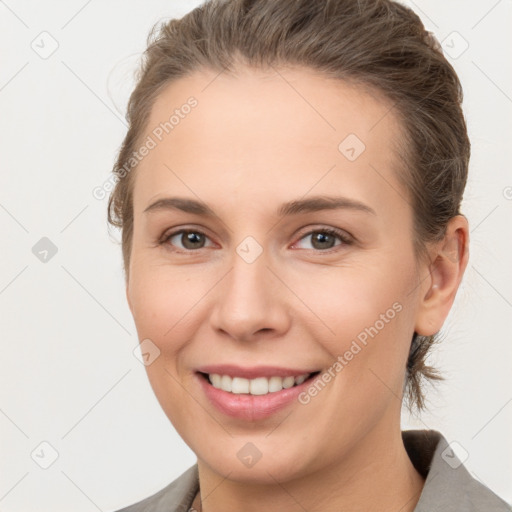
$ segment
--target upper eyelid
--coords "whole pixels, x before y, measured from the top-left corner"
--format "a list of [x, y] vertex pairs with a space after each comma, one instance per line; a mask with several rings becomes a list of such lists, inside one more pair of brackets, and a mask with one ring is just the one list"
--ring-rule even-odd
[[[296, 241], [292, 244], [294, 245], [307, 236], [311, 236], [315, 232], [321, 232], [326, 231], [330, 234], [335, 236], [341, 241], [341, 245], [352, 245], [356, 239], [349, 233], [342, 229], [338, 228], [322, 227], [324, 228], [308, 228], [307, 231], [303, 232], [298, 235]], [[333, 248], [322, 251], [320, 250], [315, 250], [315, 252], [324, 253], [328, 253]]]
[[[306, 231], [301, 231], [293, 237], [297, 239], [292, 243], [295, 244], [304, 238], [304, 237], [312, 235], [314, 232], [331, 231], [333, 235], [338, 237], [344, 244], [355, 241], [355, 237], [345, 230], [343, 229], [325, 225], [313, 225], [302, 229]], [[188, 232], [192, 232], [199, 233], [205, 236], [214, 243], [211, 237], [205, 232], [205, 228], [197, 228], [189, 226], [167, 231], [162, 235], [161, 240], [162, 243], [168, 242], [171, 237]], [[188, 252], [195, 252], [192, 250], [185, 250]], [[321, 253], [326, 251], [317, 251]]]

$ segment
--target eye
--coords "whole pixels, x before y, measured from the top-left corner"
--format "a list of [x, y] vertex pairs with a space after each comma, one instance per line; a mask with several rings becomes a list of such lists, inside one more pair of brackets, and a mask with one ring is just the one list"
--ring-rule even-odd
[[[214, 246], [214, 244], [204, 245], [210, 240], [206, 234], [199, 230], [193, 229], [182, 229], [164, 235], [160, 243], [162, 245], [171, 246], [171, 249], [177, 252], [190, 252], [208, 247], [209, 246]], [[302, 236], [295, 246], [301, 241], [311, 237], [311, 247], [304, 247], [308, 250], [311, 249], [323, 252], [327, 252], [333, 248], [342, 245], [350, 245], [354, 242], [349, 235], [342, 231], [331, 228], [321, 228], [310, 231]], [[181, 246], [175, 244], [181, 244]]]
[[210, 239], [202, 232], [194, 229], [183, 229], [165, 235], [159, 244], [174, 246], [176, 242], [182, 243], [182, 247], [178, 247], [178, 249], [184, 249], [180, 252], [186, 252], [201, 249], [205, 247], [205, 241]]
[[[311, 247], [306, 247], [306, 249], [310, 249], [310, 248], [321, 251], [327, 251], [339, 245], [352, 245], [352, 240], [348, 235], [341, 231], [331, 228], [322, 228], [307, 232], [300, 240], [304, 240], [311, 236]], [[336, 244], [336, 238], [340, 243]]]

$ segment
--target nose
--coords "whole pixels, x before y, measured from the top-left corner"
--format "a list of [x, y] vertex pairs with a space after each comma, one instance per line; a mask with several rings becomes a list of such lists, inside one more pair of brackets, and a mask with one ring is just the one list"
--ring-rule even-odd
[[211, 319], [212, 325], [217, 332], [221, 332], [238, 341], [253, 341], [262, 337], [274, 337], [282, 335], [289, 329], [290, 322], [289, 309], [287, 303], [286, 290], [282, 283], [276, 276], [276, 271], [269, 268], [269, 263], [264, 252], [254, 261], [249, 263], [235, 252], [233, 256], [231, 269], [217, 287]]

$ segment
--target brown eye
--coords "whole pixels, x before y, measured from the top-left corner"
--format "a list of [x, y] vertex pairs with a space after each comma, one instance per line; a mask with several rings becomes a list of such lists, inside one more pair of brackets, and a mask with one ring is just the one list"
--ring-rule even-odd
[[319, 249], [328, 249], [334, 247], [336, 240], [334, 236], [328, 233], [322, 232], [316, 232], [312, 234], [312, 244], [314, 248]]
[[194, 230], [181, 230], [172, 233], [165, 237], [162, 243], [171, 245], [176, 247], [177, 243], [177, 249], [183, 249], [186, 251], [192, 251], [206, 247], [205, 243], [208, 238], [204, 233]]
[[342, 232], [336, 231], [338, 230], [324, 228], [311, 231], [302, 237], [300, 240], [311, 239], [311, 247], [305, 247], [306, 250], [311, 248], [318, 251], [325, 251], [341, 245], [350, 245], [351, 241], [349, 237]]

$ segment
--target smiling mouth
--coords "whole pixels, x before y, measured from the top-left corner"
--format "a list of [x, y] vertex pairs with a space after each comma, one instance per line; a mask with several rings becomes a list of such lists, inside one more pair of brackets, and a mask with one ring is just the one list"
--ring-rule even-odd
[[209, 374], [198, 371], [199, 375], [215, 388], [233, 394], [240, 394], [260, 396], [270, 394], [301, 385], [307, 381], [314, 379], [321, 371], [314, 372], [300, 375], [283, 377], [278, 376], [266, 377], [259, 377], [250, 379], [239, 377], [232, 377], [228, 375], [214, 374], [216, 373]]

